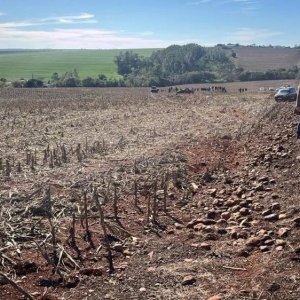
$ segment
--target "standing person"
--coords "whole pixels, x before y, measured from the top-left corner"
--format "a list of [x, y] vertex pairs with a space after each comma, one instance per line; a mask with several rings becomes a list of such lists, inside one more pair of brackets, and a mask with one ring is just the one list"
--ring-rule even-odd
[[[300, 85], [298, 86], [297, 95], [296, 102], [296, 106], [294, 110], [294, 113], [298, 115], [300, 115]], [[300, 119], [299, 119], [297, 127], [297, 139], [300, 139]]]

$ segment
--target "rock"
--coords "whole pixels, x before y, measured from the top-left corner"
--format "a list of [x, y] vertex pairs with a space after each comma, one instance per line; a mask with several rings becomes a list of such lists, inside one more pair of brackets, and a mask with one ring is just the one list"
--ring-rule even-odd
[[212, 211], [208, 211], [207, 214], [207, 218], [210, 219], [215, 219], [217, 216], [218, 215], [216, 211], [214, 210], [210, 210]]
[[227, 230], [223, 228], [218, 228], [217, 231], [217, 233], [223, 235], [227, 234]]
[[212, 225], [216, 224], [216, 221], [212, 219], [204, 219], [203, 222], [204, 225]]
[[300, 217], [297, 217], [293, 219], [293, 222], [297, 224], [300, 224]]
[[260, 250], [263, 252], [265, 252], [269, 251], [269, 250], [268, 246], [264, 245], [262, 246], [260, 246]]
[[217, 240], [218, 238], [216, 234], [212, 233], [209, 233], [204, 236], [204, 240]]
[[283, 246], [287, 243], [285, 241], [281, 239], [277, 239], [276, 241], [275, 239], [275, 245], [278, 246]]
[[237, 195], [237, 197], [242, 197], [243, 194], [245, 190], [243, 189], [245, 188], [240, 187], [235, 191], [235, 195]]
[[191, 220], [191, 221], [187, 223], [186, 228], [190, 229], [194, 228], [194, 226], [202, 222], [199, 221], [201, 220], [199, 220], [193, 219], [195, 220]]
[[193, 193], [196, 193], [198, 190], [198, 185], [194, 184], [196, 183], [191, 183], [190, 187]]
[[271, 214], [272, 212], [272, 210], [270, 209], [268, 209], [262, 212], [262, 216], [266, 216]]
[[134, 253], [131, 252], [127, 249], [123, 251], [123, 254], [127, 256], [130, 256]]
[[277, 193], [273, 193], [271, 196], [272, 199], [276, 199], [280, 197], [279, 196]]
[[260, 244], [261, 242], [261, 237], [255, 237], [251, 236], [253, 237], [248, 238], [245, 244], [247, 246], [256, 246]]
[[268, 221], [275, 221], [279, 220], [279, 215], [277, 214], [271, 214], [264, 217], [264, 219]]
[[97, 276], [101, 276], [103, 273], [103, 269], [101, 268], [84, 268], [85, 269], [81, 269], [79, 272], [81, 275], [92, 276], [92, 275]]
[[182, 285], [191, 285], [195, 283], [196, 282], [196, 278], [192, 275], [188, 275], [184, 277], [182, 281]]
[[205, 226], [202, 231], [205, 233], [211, 233], [215, 232], [215, 229], [213, 227], [209, 226]]
[[217, 189], [212, 189], [208, 190], [208, 193], [211, 195], [209, 196], [215, 197], [217, 192]]
[[283, 237], [287, 237], [289, 233], [290, 229], [288, 228], [280, 228], [277, 233], [278, 236], [282, 238]]
[[229, 211], [234, 213], [239, 212], [239, 211], [241, 208], [241, 206], [239, 205], [234, 205], [233, 207], [229, 208]]
[[264, 245], [269, 246], [273, 245], [274, 244], [274, 240], [268, 239], [264, 241]]
[[221, 217], [222, 219], [227, 220], [231, 217], [231, 213], [229, 212], [223, 212], [221, 215]]
[[269, 181], [269, 177], [267, 176], [263, 176], [259, 178], [258, 181], [259, 182], [268, 182]]
[[232, 199], [227, 200], [224, 204], [224, 206], [229, 207], [233, 207], [236, 203], [236, 201]]
[[287, 215], [283, 213], [281, 214], [279, 214], [279, 220], [286, 219], [287, 217]]
[[179, 223], [175, 223], [174, 225], [176, 229], [180, 229], [179, 230], [184, 228], [184, 225]]
[[249, 214], [249, 209], [244, 207], [242, 208], [241, 208], [239, 212], [240, 212], [241, 215], [245, 216]]
[[218, 295], [214, 295], [216, 296], [213, 296], [207, 299], [210, 300], [222, 300], [222, 298]]
[[146, 292], [146, 288], [144, 287], [142, 287], [138, 290], [142, 293]]
[[198, 224], [194, 226], [194, 230], [197, 231], [202, 231], [206, 226], [201, 223], [198, 223]]
[[203, 242], [202, 244], [201, 242], [200, 248], [206, 250], [211, 250], [212, 247], [211, 244]]
[[280, 203], [272, 203], [270, 207], [271, 210], [279, 210], [281, 207]]
[[117, 243], [116, 245], [115, 243], [112, 247], [112, 249], [119, 252], [123, 252], [125, 248], [124, 247], [121, 243]]

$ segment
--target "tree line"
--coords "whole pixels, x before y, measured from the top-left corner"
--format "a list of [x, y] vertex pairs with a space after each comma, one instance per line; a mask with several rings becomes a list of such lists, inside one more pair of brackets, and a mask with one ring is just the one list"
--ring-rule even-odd
[[[300, 78], [300, 70], [298, 66], [287, 69], [282, 68], [261, 72], [244, 70], [242, 67], [237, 67], [235, 63], [236, 53], [232, 50], [230, 54], [219, 47], [207, 48], [194, 43], [181, 46], [179, 45], [173, 45], [161, 50], [155, 51], [150, 56], [146, 58], [131, 50], [125, 51], [121, 51], [114, 59], [120, 78], [108, 78], [103, 74], [99, 74], [97, 78], [88, 77], [81, 79], [76, 68], [59, 75], [56, 71], [46, 84], [42, 79], [18, 80], [11, 83], [15, 87], [40, 87], [44, 86], [69, 87], [127, 87], [172, 86], [172, 85], [221, 82], [246, 81], [289, 79], [296, 79]], [[0, 86], [5, 83], [5, 78], [0, 78]]]

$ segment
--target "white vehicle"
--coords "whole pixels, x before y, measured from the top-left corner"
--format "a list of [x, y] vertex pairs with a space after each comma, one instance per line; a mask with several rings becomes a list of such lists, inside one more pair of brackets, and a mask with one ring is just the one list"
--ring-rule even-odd
[[260, 91], [264, 92], [265, 90], [266, 92], [266, 88], [264, 87], [260, 87], [259, 90]]

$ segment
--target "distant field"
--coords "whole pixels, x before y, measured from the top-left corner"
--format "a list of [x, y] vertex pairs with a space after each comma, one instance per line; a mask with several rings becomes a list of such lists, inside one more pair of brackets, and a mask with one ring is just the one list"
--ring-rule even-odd
[[[0, 50], [0, 76], [9, 80], [16, 80], [21, 78], [30, 79], [32, 75], [36, 78], [43, 78], [46, 80], [50, 79], [53, 73], [56, 72], [60, 75], [65, 72], [77, 68], [81, 80], [89, 76], [93, 78], [97, 78], [99, 74], [104, 74], [108, 77], [119, 78], [116, 67], [113, 61], [116, 55], [125, 50], [115, 49], [109, 50], [16, 50], [12, 51], [8, 50]], [[227, 50], [230, 56], [232, 50], [238, 55], [235, 60], [236, 66], [242, 67], [247, 71], [264, 71], [281, 68], [290, 68], [294, 66], [299, 66], [300, 60], [300, 50], [295, 48], [249, 47], [251, 46], [240, 46]], [[145, 57], [149, 57], [154, 51], [160, 49], [131, 49], [135, 52]]]
[[232, 49], [237, 55], [236, 62], [237, 66], [240, 66], [249, 71], [265, 71], [275, 69], [283, 68], [288, 69], [294, 66], [298, 66], [300, 61], [300, 54], [299, 49], [293, 48], [282, 48], [260, 47], [236, 47]]
[[[105, 74], [107, 77], [118, 78], [116, 66], [113, 61], [116, 55], [125, 50], [117, 49], [113, 49], [111, 50], [64, 50], [22, 51], [0, 51], [0, 77], [5, 78], [8, 80], [14, 80], [22, 78], [26, 79], [30, 79], [32, 75], [36, 78], [43, 78], [47, 80], [51, 78], [52, 74], [56, 71], [59, 75], [74, 68], [78, 69], [79, 77], [82, 79], [88, 76], [95, 78], [100, 74]], [[159, 49], [133, 49], [133, 51], [143, 56], [147, 57], [151, 55], [153, 51]]]

